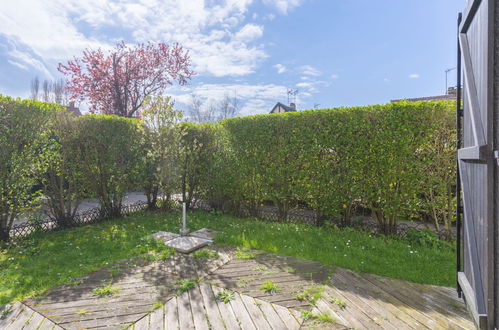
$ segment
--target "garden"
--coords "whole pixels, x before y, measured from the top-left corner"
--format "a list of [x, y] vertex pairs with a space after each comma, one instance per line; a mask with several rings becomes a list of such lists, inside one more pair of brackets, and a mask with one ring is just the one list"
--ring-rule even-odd
[[[366, 107], [346, 108], [234, 118], [212, 124], [184, 123], [169, 98], [149, 98], [141, 119], [104, 115], [70, 116], [59, 105], [2, 96], [0, 100], [1, 144], [0, 220], [2, 236], [0, 304], [40, 293], [53, 286], [70, 282], [83, 275], [118, 261], [151, 252], [168, 254], [173, 252], [144, 237], [159, 230], [177, 232], [180, 225], [178, 196], [187, 203], [192, 228], [206, 227], [224, 232], [216, 241], [216, 245], [258, 249], [318, 261], [330, 265], [422, 283], [454, 286], [455, 244], [452, 239], [455, 197], [453, 189], [454, 168], [452, 104], [441, 102], [398, 103]], [[41, 208], [53, 226], [46, 230], [33, 221], [30, 235], [16, 236], [15, 218]], [[76, 221], [78, 204], [86, 197], [98, 198], [100, 205], [98, 223], [87, 224]], [[147, 196], [147, 210], [122, 215], [123, 197], [131, 190], [142, 190]], [[314, 222], [291, 219], [294, 210], [304, 210], [313, 215]], [[398, 223], [418, 223], [427, 226], [425, 230], [408, 229], [400, 232]], [[272, 221], [259, 219], [264, 207], [274, 210]], [[371, 218], [365, 227], [361, 223]]]

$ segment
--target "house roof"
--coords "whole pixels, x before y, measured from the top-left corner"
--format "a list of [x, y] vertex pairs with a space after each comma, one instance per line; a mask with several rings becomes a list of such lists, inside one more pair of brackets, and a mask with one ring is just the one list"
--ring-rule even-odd
[[278, 107], [282, 107], [285, 111], [286, 112], [292, 112], [297, 110], [289, 106], [285, 105], [280, 102], [278, 102], [272, 109], [270, 113], [274, 113], [274, 110]]
[[73, 105], [70, 105], [66, 106], [66, 112], [71, 114], [75, 117], [81, 116], [82, 114], [78, 107], [72, 106]]

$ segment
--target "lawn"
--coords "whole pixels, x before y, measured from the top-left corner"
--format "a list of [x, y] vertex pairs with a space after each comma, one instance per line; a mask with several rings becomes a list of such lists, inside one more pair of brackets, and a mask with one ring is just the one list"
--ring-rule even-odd
[[[249, 218], [243, 219], [199, 211], [189, 213], [188, 224], [191, 231], [205, 227], [226, 233], [216, 238], [216, 244], [258, 249], [317, 261], [358, 271], [429, 284], [453, 286], [455, 279], [455, 251], [453, 247], [445, 245], [439, 248], [412, 245], [405, 241], [381, 237], [350, 229], [340, 229], [332, 227], [315, 227], [307, 225], [283, 223], [271, 223]], [[162, 244], [147, 238], [148, 235], [158, 231], [178, 231], [180, 224], [180, 213], [156, 213], [143, 211], [130, 216], [96, 224], [56, 232], [39, 234], [0, 251], [0, 305], [19, 299], [38, 294], [49, 288], [65, 283], [71, 283], [81, 276], [115, 262], [150, 252], [159, 253], [163, 258], [172, 252]]]

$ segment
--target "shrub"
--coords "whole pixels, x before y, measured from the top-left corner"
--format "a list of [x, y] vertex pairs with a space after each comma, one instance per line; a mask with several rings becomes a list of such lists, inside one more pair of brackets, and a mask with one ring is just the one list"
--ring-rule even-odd
[[[215, 132], [214, 152], [208, 162], [213, 167], [208, 167], [203, 195], [208, 198], [225, 199], [234, 206], [245, 205], [253, 215], [257, 215], [257, 208], [267, 201], [272, 201], [278, 209], [278, 215], [281, 220], [287, 220], [289, 208], [306, 205], [324, 217], [341, 218], [344, 223], [350, 223], [352, 214], [356, 206], [368, 207], [384, 233], [394, 233], [397, 219], [410, 219], [421, 216], [421, 212], [428, 214], [437, 223], [444, 222], [446, 227], [450, 226], [454, 204], [452, 186], [454, 178], [454, 136], [452, 102], [400, 102], [366, 107], [316, 110], [228, 119], [218, 124], [218, 130], [210, 126], [210, 132]], [[213, 205], [221, 205], [216, 200]]]
[[8, 240], [11, 226], [20, 213], [34, 206], [40, 194], [36, 179], [46, 170], [48, 162], [46, 150], [50, 139], [47, 128], [54, 115], [61, 110], [59, 105], [35, 101], [15, 99], [0, 95], [0, 240]]
[[109, 115], [85, 115], [78, 118], [75, 137], [77, 141], [76, 150], [79, 156], [77, 160], [82, 164], [83, 171], [83, 181], [89, 191], [99, 199], [101, 211], [105, 216], [120, 216], [123, 198], [127, 191], [140, 184], [140, 173], [143, 162], [143, 136], [139, 120]]

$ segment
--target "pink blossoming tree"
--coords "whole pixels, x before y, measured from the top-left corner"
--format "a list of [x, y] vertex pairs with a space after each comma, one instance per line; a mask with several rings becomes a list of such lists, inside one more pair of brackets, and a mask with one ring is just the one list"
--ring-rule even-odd
[[85, 49], [82, 58], [76, 58], [58, 66], [58, 70], [67, 77], [67, 89], [73, 100], [89, 100], [91, 113], [99, 112], [105, 114], [112, 114], [127, 117], [139, 116], [145, 99], [150, 95], [159, 94], [176, 81], [181, 85], [185, 85], [193, 75], [188, 51], [185, 51], [181, 45], [177, 44], [170, 45], [163, 43], [154, 44], [150, 43], [129, 47], [122, 41], [113, 50], [105, 52], [100, 49], [95, 50]]

